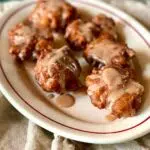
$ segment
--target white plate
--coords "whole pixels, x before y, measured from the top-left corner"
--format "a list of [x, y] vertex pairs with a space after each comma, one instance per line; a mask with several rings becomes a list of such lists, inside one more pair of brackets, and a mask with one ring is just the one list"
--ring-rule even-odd
[[8, 47], [9, 47], [7, 34], [8, 30], [18, 22], [24, 19], [30, 12], [34, 5], [34, 2], [27, 2], [23, 3], [19, 6], [11, 10], [7, 13], [1, 18], [0, 27], [0, 43], [1, 47], [0, 56], [0, 88], [2, 92], [14, 107], [20, 111], [24, 115], [28, 118], [42, 127], [50, 131], [58, 134], [68, 138], [80, 141], [92, 143], [112, 143], [121, 142], [139, 137], [149, 132], [150, 130], [150, 36], [148, 32], [145, 28], [132, 18], [126, 14], [121, 11], [106, 4], [98, 1], [88, 0], [77, 0], [70, 2], [85, 13], [94, 15], [102, 12], [114, 18], [117, 22], [119, 32], [123, 35], [129, 47], [133, 48], [137, 52], [136, 67], [141, 77], [141, 81], [145, 88], [145, 94], [143, 98], [143, 104], [139, 112], [135, 117], [131, 117], [124, 119], [119, 119], [112, 122], [107, 122], [104, 118], [104, 114], [108, 112], [103, 110], [99, 110], [91, 104], [90, 99], [86, 95], [80, 94], [76, 94], [77, 99], [75, 104], [73, 107], [66, 109], [62, 109], [56, 106], [54, 101], [50, 101], [48, 97], [48, 93], [43, 92], [36, 83], [33, 76], [33, 67], [30, 63], [22, 64], [17, 64], [8, 53]]

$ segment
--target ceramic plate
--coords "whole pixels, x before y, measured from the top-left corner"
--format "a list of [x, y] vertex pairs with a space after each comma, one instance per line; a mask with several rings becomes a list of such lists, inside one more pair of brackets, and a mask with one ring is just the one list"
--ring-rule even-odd
[[[31, 11], [35, 4], [35, 2], [26, 2], [12, 9], [1, 18], [0, 27], [0, 43], [1, 47], [0, 56], [0, 89], [13, 106], [25, 116], [40, 126], [52, 132], [68, 138], [80, 141], [92, 143], [115, 143], [130, 140], [142, 136], [150, 131], [150, 34], [146, 29], [131, 17], [119, 10], [99, 1], [88, 0], [76, 0], [74, 1], [69, 1], [78, 8], [83, 17], [104, 13], [109, 16], [115, 19], [117, 23], [117, 28], [119, 33], [124, 39], [128, 45], [136, 51], [135, 66], [138, 72], [139, 79], [145, 88], [145, 94], [144, 94], [142, 107], [136, 116], [123, 119], [118, 119], [109, 123], [103, 116], [108, 113], [107, 111], [98, 109], [92, 105], [89, 98], [84, 93], [74, 93], [76, 100], [75, 106], [68, 108], [61, 108], [56, 105], [54, 100], [50, 100], [49, 93], [43, 92], [35, 81], [33, 74], [33, 69], [34, 65], [31, 63], [19, 64], [15, 62], [8, 52], [9, 47], [7, 34], [9, 29], [17, 23], [23, 20]], [[82, 59], [80, 63], [82, 64]]]

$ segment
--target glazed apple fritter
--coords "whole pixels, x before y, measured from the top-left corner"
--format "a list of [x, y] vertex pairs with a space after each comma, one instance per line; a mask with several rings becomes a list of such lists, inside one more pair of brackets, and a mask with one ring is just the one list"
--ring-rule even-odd
[[79, 64], [78, 62], [73, 56], [70, 52], [70, 50], [68, 46], [65, 46], [61, 48], [56, 50], [55, 48], [51, 53], [49, 53], [43, 57], [39, 58], [35, 67], [35, 76], [40, 86], [46, 91], [51, 92], [55, 92], [62, 93], [66, 91], [67, 90], [75, 90], [77, 89], [79, 85], [78, 78], [80, 74], [81, 69]]
[[87, 76], [86, 81], [86, 85], [88, 88], [87, 93], [90, 97], [93, 104], [94, 105], [100, 109], [105, 108], [110, 110], [110, 116], [115, 118], [126, 117], [135, 115], [135, 113], [138, 109], [141, 103], [141, 95], [142, 97], [144, 91], [144, 87], [132, 78], [134, 76], [131, 73], [130, 68], [126, 69], [119, 69], [111, 66], [109, 67], [104, 67], [101, 69], [95, 70], [95, 68], [91, 74]]

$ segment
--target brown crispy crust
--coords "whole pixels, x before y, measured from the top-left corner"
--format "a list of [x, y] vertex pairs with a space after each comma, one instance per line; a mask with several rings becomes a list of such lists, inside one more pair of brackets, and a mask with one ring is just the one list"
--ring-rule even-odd
[[[77, 90], [79, 87], [79, 83], [78, 78], [80, 74], [81, 69], [79, 64], [75, 58], [68, 52], [67, 51], [64, 55], [63, 59], [61, 63], [59, 61], [53, 62], [54, 63], [48, 66], [47, 64], [48, 62], [45, 64], [44, 65], [46, 55], [50, 55], [49, 54], [48, 52], [44, 57], [41, 57], [39, 58], [35, 67], [35, 76], [40, 86], [46, 91], [50, 92], [54, 92], [61, 93], [66, 91], [64, 90]], [[75, 73], [68, 69], [67, 65], [71, 65], [70, 63], [72, 63], [77, 66], [76, 67], [78, 72]], [[70, 60], [70, 56], [72, 62], [69, 61]], [[51, 57], [53, 55], [52, 53]], [[56, 49], [55, 51], [57, 51]], [[49, 59], [51, 59], [50, 57]], [[61, 57], [60, 59], [62, 59]], [[69, 64], [67, 63], [69, 62]], [[66, 65], [64, 65], [65, 63]]]
[[[126, 44], [114, 41], [109, 34], [106, 33], [100, 36], [89, 44], [88, 45], [85, 50], [84, 53], [84, 57], [87, 61], [90, 64], [94, 67], [96, 67], [101, 68], [102, 66], [109, 65], [113, 65], [121, 67], [125, 67], [130, 65], [129, 62], [129, 60], [135, 56], [135, 52], [132, 49], [128, 48]], [[93, 57], [93, 56], [89, 54], [94, 50], [93, 47], [96, 46], [96, 45], [104, 42], [107, 41], [107, 40], [112, 42], [115, 45], [119, 47], [120, 47], [121, 51], [121, 53], [118, 53], [118, 56], [112, 58], [111, 63], [109, 64], [104, 64], [105, 60], [101, 60], [97, 58], [97, 59]], [[108, 50], [107, 48], [106, 51]]]
[[[73, 19], [77, 17], [77, 13], [75, 8], [73, 6], [66, 2], [61, 2], [61, 0], [60, 0], [61, 4], [62, 5], [56, 6], [58, 7], [54, 10], [50, 9], [48, 5], [49, 5], [48, 1], [39, 1], [36, 6], [32, 13], [31, 14], [28, 18], [31, 23], [32, 23], [34, 27], [39, 28], [47, 28], [47, 27], [53, 30], [61, 30], [65, 28]], [[42, 14], [38, 13], [41, 11], [44, 13]], [[56, 3], [55, 0], [54, 3]], [[35, 18], [36, 15], [36, 20]]]
[[116, 27], [116, 25], [115, 21], [111, 18], [103, 14], [101, 14], [94, 16], [92, 19], [93, 23], [94, 23], [103, 30], [102, 31], [101, 33], [104, 34], [102, 33], [107, 33], [109, 36], [110, 37], [115, 40], [119, 39], [118, 38]]
[[[15, 58], [15, 59], [23, 61], [30, 58], [32, 56], [37, 59], [41, 56], [44, 56], [46, 53], [51, 51], [52, 47], [53, 36], [52, 35], [51, 30], [47, 29], [43, 30], [37, 30], [31, 27], [29, 23], [23, 22], [25, 23], [20, 23], [15, 26], [15, 27], [10, 30], [8, 34], [10, 45], [9, 53], [13, 55]], [[22, 42], [18, 43], [16, 38], [20, 39], [21, 41]]]
[[[75, 50], [79, 50], [77, 51], [84, 49], [85, 49], [85, 48], [87, 45], [89, 43], [98, 36], [100, 32], [100, 28], [96, 27], [92, 22], [85, 22], [80, 19], [76, 20], [75, 19], [72, 23], [67, 26], [66, 30], [65, 37], [67, 41], [74, 51]], [[90, 33], [92, 37], [89, 38], [91, 38], [90, 41], [88, 41], [86, 36], [82, 33], [84, 32], [79, 29], [81, 28], [79, 27], [84, 26], [88, 24], [91, 24], [91, 27], [87, 28], [90, 30], [86, 32], [90, 32]]]
[[106, 107], [106, 103], [107, 103], [106, 99], [108, 94], [107, 90], [107, 86], [105, 86], [100, 89], [96, 91], [95, 92], [92, 96], [90, 96], [92, 104], [100, 109], [102, 109]]
[[116, 101], [112, 107], [112, 114], [110, 115], [113, 115], [117, 117], [117, 118], [126, 117], [133, 116], [137, 113], [136, 112], [139, 108], [141, 104], [141, 95], [131, 94], [127, 93], [125, 94], [120, 98]]
[[[18, 33], [21, 29], [22, 31], [24, 27], [25, 27], [29, 28], [28, 27], [27, 25], [23, 23], [20, 23], [18, 24], [8, 32], [8, 35], [10, 44], [9, 53], [13, 55], [15, 58], [15, 59], [23, 61], [23, 60], [27, 59], [31, 56], [34, 49], [35, 44], [36, 40], [35, 41], [35, 36], [33, 35], [30, 36], [30, 40], [29, 38], [24, 38], [24, 35]], [[24, 39], [25, 40], [21, 43], [16, 44], [16, 40], [15, 38], [16, 36], [20, 36], [21, 38], [21, 35]], [[30, 28], [29, 29], [30, 31]]]

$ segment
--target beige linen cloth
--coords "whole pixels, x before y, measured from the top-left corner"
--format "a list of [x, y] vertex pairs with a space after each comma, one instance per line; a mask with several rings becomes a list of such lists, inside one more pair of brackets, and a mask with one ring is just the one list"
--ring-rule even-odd
[[[150, 150], [150, 134], [136, 140], [124, 143], [119, 144], [107, 145], [98, 145], [75, 142], [53, 134], [41, 128], [30, 121], [23, 116], [9, 104], [7, 100], [0, 94], [0, 150]], [[133, 16], [141, 22], [149, 29], [150, 29], [150, 1], [144, 1], [144, 3], [139, 2], [141, 1], [125, 0], [105, 0], [105, 2], [109, 3], [118, 7]], [[4, 11], [5, 11], [10, 8], [19, 3], [20, 2], [9, 2], [7, 3], [0, 3], [0, 16], [2, 16]]]

